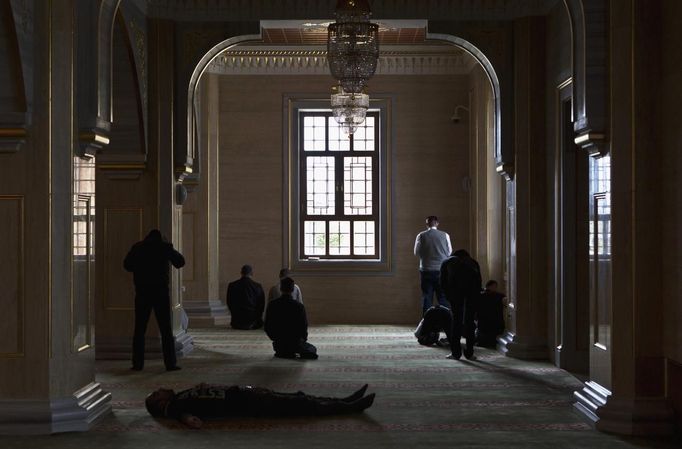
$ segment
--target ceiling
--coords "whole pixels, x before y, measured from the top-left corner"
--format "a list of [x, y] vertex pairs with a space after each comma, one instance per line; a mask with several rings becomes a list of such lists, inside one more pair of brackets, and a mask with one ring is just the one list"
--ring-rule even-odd
[[[291, 19], [332, 19], [337, 0], [123, 0], [134, 2], [147, 16], [186, 21], [229, 21], [234, 22]], [[457, 21], [468, 20], [509, 20], [520, 17], [536, 15], [544, 15], [561, 0], [370, 0], [374, 19], [413, 19]]]

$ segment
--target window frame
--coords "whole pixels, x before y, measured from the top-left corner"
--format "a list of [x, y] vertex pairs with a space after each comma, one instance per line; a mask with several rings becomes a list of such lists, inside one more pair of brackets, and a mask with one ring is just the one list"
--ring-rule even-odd
[[[329, 100], [326, 96], [322, 98], [308, 99], [285, 97], [284, 138], [285, 156], [284, 160], [285, 198], [283, 210], [284, 220], [284, 264], [296, 273], [355, 274], [387, 274], [392, 273], [392, 251], [390, 213], [391, 189], [390, 116], [391, 98], [371, 98], [370, 103], [370, 112], [376, 119], [375, 134], [376, 149], [372, 151], [326, 151], [329, 147], [328, 118], [325, 123], [325, 151], [303, 151], [301, 139], [303, 135], [304, 117], [311, 112], [325, 110], [330, 117]], [[372, 157], [372, 174], [373, 202], [371, 215], [344, 215], [343, 189], [335, 189], [335, 215], [307, 215], [306, 188], [304, 175], [306, 156], [335, 156], [335, 184], [343, 186], [343, 157]], [[328, 236], [329, 221], [351, 221], [351, 255], [304, 256], [304, 225], [304, 221], [324, 221]], [[357, 221], [375, 221], [375, 255], [353, 255], [353, 223]], [[329, 237], [325, 243], [325, 253], [329, 253]]]
[[[380, 155], [381, 151], [380, 138], [381, 128], [380, 111], [375, 109], [367, 113], [367, 117], [373, 117], [375, 121], [374, 132], [375, 149], [371, 151], [354, 151], [354, 141], [351, 137], [348, 151], [338, 150], [330, 150], [329, 140], [329, 121], [333, 120], [332, 111], [305, 109], [298, 112], [298, 135], [303, 136], [305, 117], [325, 117], [325, 148], [321, 151], [303, 149], [302, 140], [298, 138], [300, 203], [299, 216], [299, 257], [303, 260], [314, 260], [317, 256], [305, 256], [305, 231], [304, 222], [309, 221], [325, 221], [325, 255], [319, 258], [325, 260], [334, 259], [352, 261], [365, 259], [370, 260], [379, 260], [380, 250], [379, 238], [380, 219], [379, 202], [381, 193], [379, 188], [380, 176]], [[334, 157], [335, 187], [334, 214], [308, 214], [307, 195], [307, 161], [308, 157]], [[345, 161], [346, 157], [369, 157], [372, 161], [372, 213], [361, 215], [345, 215]], [[350, 222], [350, 238], [349, 245], [351, 254], [345, 255], [330, 255], [330, 225], [331, 221]], [[362, 255], [354, 254], [355, 234], [354, 230], [355, 222], [374, 221], [375, 249], [374, 254]]]

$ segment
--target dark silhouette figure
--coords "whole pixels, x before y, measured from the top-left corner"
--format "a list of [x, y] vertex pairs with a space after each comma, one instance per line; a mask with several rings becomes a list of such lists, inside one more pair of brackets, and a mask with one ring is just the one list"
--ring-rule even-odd
[[446, 334], [448, 342], [451, 342], [452, 319], [451, 311], [446, 307], [439, 305], [430, 307], [425, 313], [423, 318], [420, 322], [415, 332], [415, 336], [421, 345], [430, 346], [436, 344], [442, 344], [439, 340], [440, 331]]
[[176, 393], [170, 389], [160, 389], [150, 394], [145, 401], [146, 409], [153, 417], [165, 417], [177, 419], [188, 426], [197, 429], [201, 427], [204, 419], [217, 419], [231, 417], [281, 417], [304, 416], [322, 416], [338, 414], [360, 413], [373, 404], [375, 394], [365, 395], [367, 384], [346, 398], [324, 397], [308, 395], [300, 391], [296, 393], [282, 393], [263, 388], [243, 386], [208, 385], [202, 383], [190, 389]]
[[486, 283], [486, 287], [479, 299], [477, 309], [477, 327], [476, 334], [477, 344], [484, 347], [495, 348], [497, 343], [496, 339], [498, 335], [502, 334], [505, 329], [504, 314], [505, 300], [506, 296], [498, 291], [498, 284], [495, 280], [491, 280]]
[[133, 347], [132, 370], [142, 370], [144, 365], [145, 334], [150, 314], [153, 309], [161, 333], [164, 362], [167, 370], [175, 370], [180, 368], [176, 366], [175, 344], [172, 329], [169, 285], [170, 271], [170, 264], [177, 268], [181, 268], [185, 263], [184, 257], [174, 249], [172, 244], [166, 241], [158, 230], [154, 229], [141, 241], [132, 246], [124, 261], [124, 268], [134, 274], [134, 283], [136, 292], [135, 301], [135, 326], [133, 340]]
[[226, 302], [231, 314], [231, 327], [235, 329], [246, 330], [257, 329], [263, 327], [263, 313], [265, 305], [265, 297], [262, 285], [252, 280], [253, 270], [250, 265], [244, 265], [241, 269], [241, 277], [239, 280], [232, 282], [228, 285]]
[[481, 292], [481, 277], [479, 264], [464, 250], [460, 249], [454, 252], [452, 256], [444, 261], [441, 267], [441, 284], [452, 307], [452, 315], [453, 319], [451, 341], [452, 358], [459, 359], [463, 353], [459, 342], [462, 335], [466, 338], [466, 347], [464, 354], [467, 359], [472, 359], [474, 356], [476, 304]]
[[285, 278], [280, 281], [281, 297], [273, 300], [269, 303], [266, 314], [265, 331], [273, 343], [273, 348], [275, 352], [275, 357], [284, 358], [295, 358], [297, 354], [304, 359], [318, 359], [316, 347], [307, 342], [308, 332], [308, 325], [305, 307], [300, 303], [293, 299], [292, 294], [295, 284], [293, 279]]

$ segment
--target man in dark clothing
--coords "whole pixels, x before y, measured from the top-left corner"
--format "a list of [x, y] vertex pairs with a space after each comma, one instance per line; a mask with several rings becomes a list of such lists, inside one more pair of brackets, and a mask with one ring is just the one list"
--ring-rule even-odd
[[498, 284], [495, 280], [491, 280], [486, 283], [486, 289], [481, 293], [477, 310], [477, 328], [476, 332], [477, 344], [484, 347], [495, 348], [497, 336], [503, 333], [505, 328], [504, 315], [503, 311], [505, 306], [505, 295], [497, 291]]
[[263, 327], [263, 322], [262, 318], [265, 305], [265, 297], [262, 285], [252, 280], [253, 270], [250, 265], [244, 265], [241, 269], [241, 277], [239, 280], [232, 282], [228, 285], [226, 302], [231, 314], [231, 327], [235, 329], [246, 330], [257, 329]]
[[263, 388], [243, 386], [208, 385], [202, 383], [190, 389], [176, 393], [169, 389], [160, 389], [150, 394], [145, 401], [146, 408], [152, 416], [174, 418], [195, 429], [201, 427], [204, 419], [215, 419], [238, 416], [259, 417], [323, 416], [337, 414], [359, 413], [371, 406], [374, 400], [375, 394], [365, 395], [367, 384], [346, 398], [323, 397], [308, 395], [300, 391], [296, 393], [282, 393]]
[[471, 258], [467, 251], [461, 249], [454, 252], [452, 256], [443, 262], [440, 276], [441, 284], [452, 307], [453, 325], [452, 323], [451, 347], [452, 353], [449, 357], [459, 360], [462, 354], [462, 350], [459, 342], [462, 335], [466, 338], [466, 347], [464, 354], [467, 359], [474, 359], [475, 327], [474, 323], [476, 302], [480, 295], [482, 283], [479, 264]]
[[305, 307], [300, 303], [293, 299], [292, 295], [295, 284], [293, 279], [287, 277], [280, 281], [281, 297], [273, 300], [269, 303], [266, 314], [265, 331], [273, 343], [273, 348], [275, 352], [275, 357], [284, 358], [295, 358], [297, 354], [304, 359], [317, 359], [317, 349], [311, 344], [307, 342], [308, 332], [308, 325]]
[[170, 264], [177, 268], [181, 268], [185, 263], [183, 256], [173, 248], [172, 244], [166, 241], [158, 230], [154, 229], [146, 236], [144, 240], [135, 244], [124, 259], [124, 268], [134, 274], [134, 283], [136, 292], [135, 301], [135, 326], [133, 340], [132, 370], [143, 370], [144, 362], [145, 336], [147, 324], [153, 309], [161, 335], [163, 352], [166, 369], [170, 371], [180, 369], [176, 364], [175, 343], [172, 330], [169, 283], [170, 273]]
[[439, 340], [440, 332], [445, 332], [448, 342], [451, 342], [452, 316], [450, 309], [440, 305], [430, 307], [425, 313], [423, 318], [420, 322], [415, 332], [415, 336], [421, 345], [430, 346], [434, 344], [442, 344]]

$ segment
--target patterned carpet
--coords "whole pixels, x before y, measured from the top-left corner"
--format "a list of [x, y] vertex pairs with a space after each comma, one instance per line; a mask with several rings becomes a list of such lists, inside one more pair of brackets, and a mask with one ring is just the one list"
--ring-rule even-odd
[[[390, 326], [325, 326], [311, 329], [310, 341], [318, 347], [321, 359], [314, 361], [273, 359], [270, 343], [261, 331], [236, 331], [225, 329], [191, 330], [196, 347], [189, 357], [181, 360], [182, 371], [166, 373], [160, 361], [150, 361], [142, 373], [131, 372], [126, 361], [98, 362], [98, 379], [113, 395], [114, 414], [103, 421], [91, 432], [40, 437], [0, 438], [1, 448], [49, 448], [90, 447], [100, 449], [125, 447], [202, 448], [378, 448], [420, 447], [511, 448], [602, 448], [677, 447], [665, 442], [626, 440], [596, 432], [572, 408], [571, 395], [581, 384], [575, 378], [547, 363], [523, 362], [505, 357], [492, 350], [478, 350], [476, 362], [445, 360], [447, 352], [439, 348], [425, 348], [417, 345], [410, 328]], [[181, 390], [200, 382], [257, 385], [284, 391], [302, 391], [323, 395], [346, 395], [366, 382], [377, 395], [375, 405], [363, 415], [323, 418], [272, 419], [265, 420], [239, 419], [209, 422], [199, 431], [188, 430], [177, 422], [152, 419], [144, 410], [143, 397], [160, 386]]]

